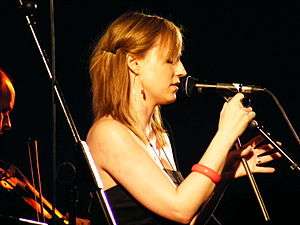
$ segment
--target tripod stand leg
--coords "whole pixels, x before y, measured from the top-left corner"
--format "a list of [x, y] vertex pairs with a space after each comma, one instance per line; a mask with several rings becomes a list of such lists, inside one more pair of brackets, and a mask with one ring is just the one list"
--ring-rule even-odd
[[250, 170], [249, 166], [247, 162], [244, 158], [242, 158], [242, 162], [247, 174], [253, 189], [258, 201], [259, 205], [261, 209], [266, 222], [270, 221], [271, 220], [269, 216], [268, 212], [265, 205], [259, 190], [253, 175]]
[[[258, 201], [260, 207], [262, 211], [265, 221], [267, 222], [271, 221], [270, 217], [263, 200], [257, 185], [253, 175], [246, 160], [247, 159], [242, 158], [242, 163], [249, 179], [254, 192]], [[239, 138], [237, 139], [236, 148], [239, 149], [241, 148], [241, 143]]]

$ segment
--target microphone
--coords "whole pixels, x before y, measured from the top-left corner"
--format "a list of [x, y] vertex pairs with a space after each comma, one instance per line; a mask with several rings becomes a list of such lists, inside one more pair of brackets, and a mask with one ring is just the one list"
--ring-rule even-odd
[[194, 91], [195, 90], [196, 90], [200, 93], [201, 93], [205, 90], [213, 90], [211, 89], [218, 91], [228, 91], [236, 93], [238, 92], [245, 93], [263, 92], [267, 89], [258, 86], [250, 85], [245, 86], [241, 84], [237, 83], [224, 83], [210, 84], [198, 83], [198, 79], [194, 78], [190, 76], [186, 76], [181, 79], [180, 87], [183, 92], [189, 97], [191, 97]]

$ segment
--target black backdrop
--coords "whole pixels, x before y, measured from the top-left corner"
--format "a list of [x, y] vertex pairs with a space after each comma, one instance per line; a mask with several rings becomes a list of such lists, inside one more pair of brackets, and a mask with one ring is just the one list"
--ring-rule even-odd
[[[88, 69], [88, 57], [94, 42], [109, 22], [126, 10], [137, 9], [167, 17], [183, 27], [185, 46], [183, 61], [188, 73], [204, 81], [215, 82], [235, 82], [261, 85], [272, 91], [280, 101], [296, 130], [299, 128], [299, 96], [298, 92], [300, 48], [299, 35], [299, 19], [300, 3], [293, 1], [277, 4], [273, 2], [258, 2], [221, 1], [212, 3], [202, 2], [195, 3], [189, 2], [128, 0], [124, 1], [54, 1], [55, 11], [56, 59], [56, 76], [80, 135], [83, 141], [92, 121]], [[47, 74], [22, 12], [18, 10], [16, 1], [3, 0], [1, 4], [0, 65], [12, 78], [16, 91], [16, 106], [12, 114], [13, 129], [1, 138], [1, 158], [18, 166], [26, 176], [30, 176], [27, 149], [27, 139], [37, 139], [39, 147], [43, 188], [44, 194], [50, 201], [54, 201], [63, 213], [68, 211], [67, 190], [62, 182], [57, 182], [55, 193], [53, 189], [52, 111], [51, 89]], [[205, 94], [189, 99], [180, 96], [177, 102], [162, 109], [165, 117], [172, 129], [182, 173], [187, 174], [192, 164], [196, 162], [206, 148], [216, 129], [219, 112], [224, 101], [218, 94]], [[277, 170], [273, 175], [255, 175], [271, 218], [274, 223], [281, 221], [297, 223], [299, 219], [295, 206], [299, 202], [300, 186], [298, 174], [289, 169], [289, 164], [284, 160], [274, 163]], [[247, 178], [242, 178], [231, 184], [216, 213], [225, 224], [264, 224], [264, 219]], [[57, 171], [62, 162], [71, 162], [77, 167], [79, 196], [78, 216], [86, 216], [89, 201], [88, 188], [88, 181], [84, 178], [88, 172], [79, 159], [80, 151], [76, 148], [69, 128], [59, 105], [57, 105], [57, 122], [56, 149]], [[300, 160], [299, 148], [280, 112], [271, 97], [265, 94], [256, 94], [251, 97], [254, 109], [257, 113], [257, 120], [261, 121], [272, 136], [282, 142], [284, 148], [296, 161]], [[38, 8], [34, 14], [37, 35], [43, 49], [51, 60], [51, 50], [49, 7], [49, 1], [37, 2]], [[6, 197], [3, 201], [11, 204], [13, 209], [23, 208], [22, 202], [15, 205]], [[28, 216], [27, 211], [17, 210], [24, 217]]]

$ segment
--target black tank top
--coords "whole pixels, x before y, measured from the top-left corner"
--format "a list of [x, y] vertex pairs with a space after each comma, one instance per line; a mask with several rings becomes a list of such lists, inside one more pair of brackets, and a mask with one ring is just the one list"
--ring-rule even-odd
[[[118, 225], [178, 225], [180, 224], [173, 221], [168, 220], [155, 214], [149, 210], [137, 201], [135, 199], [129, 192], [120, 185], [117, 185], [105, 191], [109, 201], [115, 218]], [[166, 171], [175, 183], [179, 184], [183, 179], [179, 171]]]

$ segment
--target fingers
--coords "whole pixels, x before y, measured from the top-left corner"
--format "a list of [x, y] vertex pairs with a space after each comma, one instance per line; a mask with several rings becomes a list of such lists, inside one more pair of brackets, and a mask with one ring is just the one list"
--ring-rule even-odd
[[248, 159], [254, 156], [256, 157], [256, 165], [260, 165], [278, 159], [279, 159], [283, 156], [278, 152], [274, 152], [270, 154], [266, 154], [267, 152], [268, 151], [274, 149], [269, 146], [270, 145], [265, 145], [269, 147], [270, 148], [253, 148], [251, 145], [241, 151], [240, 156], [245, 158]]
[[273, 158], [277, 158], [276, 159], [281, 157], [281, 154], [279, 152], [275, 152], [274, 154], [274, 147], [270, 144], [264, 144], [266, 145], [262, 145], [259, 147], [255, 148], [255, 146], [251, 145], [246, 146], [242, 147], [245, 148], [241, 151], [240, 156], [244, 157], [250, 155], [251, 152], [251, 155], [255, 154], [257, 156], [263, 157], [260, 155], [270, 155], [275, 157]]
[[262, 145], [258, 147], [254, 148], [256, 154], [259, 155], [264, 154], [274, 149], [274, 147], [270, 144], [264, 144], [266, 145]]
[[246, 147], [246, 148], [241, 151], [240, 156], [244, 157], [250, 155], [252, 156], [254, 153], [254, 148], [250, 145]]
[[[271, 153], [274, 151], [274, 147], [270, 144], [264, 144], [266, 145], [262, 145], [258, 148], [253, 149], [255, 150], [255, 154], [259, 155], [264, 154], [268, 154], [268, 152], [272, 152]], [[280, 156], [282, 155], [278, 152], [275, 154]]]
[[[260, 148], [273, 149], [275, 148], [270, 144], [261, 145], [266, 139], [265, 137], [261, 135], [258, 135], [252, 138], [245, 144], [244, 143], [244, 147], [251, 145], [255, 148], [257, 146], [262, 145], [260, 147]], [[276, 144], [280, 146], [282, 146], [282, 143], [280, 141], [276, 141]]]
[[252, 109], [251, 107], [244, 107], [241, 102], [241, 101], [244, 97], [245, 96], [241, 93], [237, 93], [232, 99], [224, 104], [222, 110], [220, 114], [219, 128], [222, 132], [223, 131], [228, 134], [228, 133], [233, 135], [231, 136], [239, 136], [245, 129], [248, 125], [251, 120], [255, 117], [255, 113]]
[[237, 93], [235, 96], [230, 99], [230, 101], [235, 102], [233, 101], [240, 102], [242, 105], [242, 99], [244, 98], [244, 94], [242, 93]]
[[244, 100], [244, 95], [242, 93], [238, 93], [227, 103], [237, 105], [243, 112], [248, 113], [252, 113], [253, 111], [252, 107], [248, 106], [250, 107], [245, 107], [242, 102], [243, 98]]
[[242, 109], [245, 110], [247, 112], [248, 112], [252, 111], [252, 107], [248, 106], [245, 106], [243, 103], [243, 99], [244, 101], [245, 97], [243, 93], [237, 93], [234, 97], [227, 101], [229, 103], [231, 103], [239, 105], [240, 108], [244, 108]]
[[238, 93], [229, 101], [231, 102], [238, 105], [244, 116], [246, 124], [247, 123], [249, 123], [253, 118], [254, 120], [255, 114], [255, 113], [252, 108], [253, 107], [244, 107], [243, 103], [242, 105], [242, 101], [244, 98], [244, 94], [240, 93]]
[[248, 146], [250, 145], [254, 147], [255, 147], [259, 145], [264, 141], [265, 141], [265, 139], [262, 135], [258, 135], [254, 137], [247, 142], [244, 146]]
[[277, 159], [280, 159], [282, 157], [280, 153], [278, 152], [268, 155], [258, 156], [257, 159], [256, 165], [261, 165]]
[[275, 172], [275, 168], [271, 167], [257, 167], [255, 171], [255, 173], [274, 173]]

